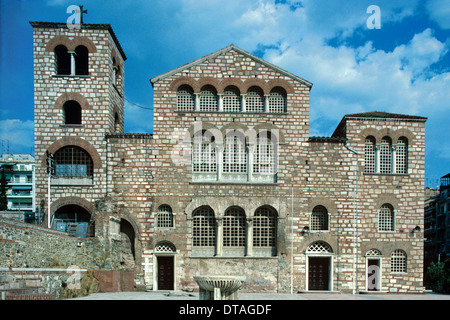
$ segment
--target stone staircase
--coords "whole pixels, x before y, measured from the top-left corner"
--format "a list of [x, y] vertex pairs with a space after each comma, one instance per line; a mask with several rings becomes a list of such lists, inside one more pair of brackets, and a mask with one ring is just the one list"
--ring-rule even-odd
[[0, 300], [55, 300], [56, 298], [54, 294], [41, 293], [42, 289], [39, 285], [40, 281], [35, 275], [31, 275], [27, 277], [22, 277], [19, 279], [12, 274], [8, 272], [0, 272]]

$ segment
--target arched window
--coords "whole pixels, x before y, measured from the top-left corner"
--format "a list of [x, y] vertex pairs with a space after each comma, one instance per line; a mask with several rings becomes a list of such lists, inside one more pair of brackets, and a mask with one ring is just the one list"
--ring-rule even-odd
[[174, 226], [173, 223], [173, 215], [171, 207], [168, 205], [162, 205], [158, 208], [158, 212], [156, 218], [156, 224], [158, 228], [171, 228]]
[[75, 74], [78, 75], [89, 75], [89, 66], [88, 49], [84, 46], [81, 45], [75, 48]]
[[117, 112], [116, 112], [114, 116], [114, 131], [116, 132], [120, 132], [120, 125], [119, 116]]
[[209, 207], [200, 207], [193, 212], [193, 217], [192, 224], [193, 228], [192, 232], [193, 232], [192, 238], [193, 242], [193, 246], [198, 247], [214, 247], [216, 239], [216, 222], [215, 218], [214, 213]]
[[227, 133], [225, 140], [225, 146], [223, 154], [223, 173], [247, 173], [247, 156], [246, 147], [245, 136], [236, 131]]
[[396, 149], [396, 159], [395, 157], [396, 165], [396, 173], [401, 174], [406, 174], [407, 172], [407, 160], [408, 142], [407, 138], [403, 137], [402, 137], [398, 139]]
[[215, 173], [217, 170], [217, 160], [216, 147], [214, 142], [215, 140], [214, 136], [207, 130], [204, 130], [195, 134], [194, 135], [193, 149], [192, 156], [193, 173]]
[[254, 215], [253, 222], [253, 247], [268, 247], [272, 248], [272, 255], [276, 255], [277, 224], [277, 214], [272, 208], [266, 207], [262, 207], [257, 209]]
[[391, 272], [394, 273], [406, 273], [407, 271], [407, 258], [406, 253], [402, 250], [396, 250], [392, 253], [391, 258]]
[[310, 223], [310, 227], [311, 231], [321, 231], [328, 230], [329, 223], [328, 222], [328, 213], [326, 208], [320, 205], [315, 207], [314, 208], [311, 215]]
[[379, 231], [394, 231], [394, 208], [389, 204], [383, 204], [379, 210], [379, 216], [378, 220], [379, 222], [379, 226], [378, 227]]
[[218, 100], [217, 93], [216, 89], [212, 86], [211, 85], [207, 85], [203, 87], [202, 86], [200, 93], [200, 105], [199, 110], [202, 111], [209, 112], [218, 110]]
[[237, 207], [233, 207], [226, 210], [223, 221], [223, 245], [226, 247], [244, 247], [246, 244], [246, 218], [243, 209]]
[[72, 100], [68, 100], [70, 101], [65, 102], [63, 106], [64, 119], [64, 123], [67, 124], [81, 124], [82, 122], [82, 110], [80, 104], [76, 101]]
[[176, 248], [174, 244], [168, 241], [160, 241], [155, 247], [154, 252], [157, 253], [176, 253]]
[[246, 111], [249, 112], [264, 112], [264, 94], [262, 89], [258, 87], [254, 86], [248, 89], [246, 99]]
[[275, 87], [275, 88], [271, 90], [269, 98], [269, 112], [274, 113], [282, 113], [286, 112], [287, 108], [287, 96], [286, 92], [283, 88], [279, 87]]
[[369, 173], [375, 173], [376, 171], [376, 167], [375, 138], [372, 136], [367, 136], [365, 140], [365, 167], [364, 172]]
[[382, 138], [380, 148], [380, 164], [379, 169], [380, 173], [392, 173], [392, 142], [391, 138], [386, 136]]
[[371, 249], [367, 251], [365, 255], [367, 257], [372, 257], [381, 256], [381, 252], [377, 249]]
[[333, 253], [333, 251], [330, 245], [327, 243], [323, 241], [316, 241], [308, 246], [306, 253], [312, 253], [316, 254], [325, 253], [325, 254], [329, 253]]
[[237, 112], [241, 111], [241, 99], [240, 92], [238, 88], [234, 86], [229, 86], [225, 88], [223, 98], [223, 111], [230, 112]]
[[193, 89], [188, 85], [182, 85], [178, 88], [177, 93], [177, 111], [193, 111], [195, 108], [195, 98]]
[[275, 174], [275, 163], [276, 165], [275, 156], [276, 152], [274, 144], [274, 140], [273, 142], [271, 132], [264, 131], [264, 132], [258, 134], [257, 138], [255, 151], [253, 159], [253, 173], [258, 174]]
[[83, 149], [79, 147], [75, 146], [68, 146], [61, 148], [54, 153], [55, 171], [55, 177], [74, 178], [93, 178], [93, 163], [92, 159], [88, 153]]
[[55, 66], [56, 74], [59, 75], [70, 75], [71, 73], [71, 58], [66, 47], [63, 45], [59, 45], [54, 48], [55, 57]]

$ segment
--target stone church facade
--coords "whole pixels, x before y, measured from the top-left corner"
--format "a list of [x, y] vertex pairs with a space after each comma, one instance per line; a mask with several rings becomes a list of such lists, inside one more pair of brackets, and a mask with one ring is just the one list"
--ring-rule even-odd
[[[193, 277], [199, 275], [237, 275], [247, 277], [242, 290], [264, 292], [334, 291], [351, 292], [373, 291], [423, 293], [423, 214], [425, 117], [376, 112], [345, 115], [331, 137], [310, 137], [309, 132], [309, 94], [313, 84], [233, 45], [224, 48], [150, 80], [154, 93], [153, 110], [154, 134], [124, 133], [124, 69], [126, 56], [110, 25], [83, 24], [80, 29], [68, 29], [64, 23], [32, 22], [34, 43], [36, 199], [44, 213], [50, 212], [52, 228], [68, 220], [84, 221], [95, 227], [95, 236], [106, 236], [113, 241], [127, 240], [130, 250], [123, 267], [134, 268], [137, 284], [156, 290], [189, 290], [197, 288]], [[51, 178], [49, 211], [48, 194], [47, 152], [53, 154], [54, 168]]]

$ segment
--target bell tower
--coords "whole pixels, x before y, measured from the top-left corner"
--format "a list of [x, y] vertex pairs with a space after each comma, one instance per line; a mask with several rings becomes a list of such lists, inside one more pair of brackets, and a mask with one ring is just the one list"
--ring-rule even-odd
[[[48, 211], [52, 220], [71, 216], [71, 212], [83, 211], [85, 219], [89, 219], [95, 201], [106, 194], [107, 177], [106, 172], [107, 155], [105, 135], [115, 132], [124, 132], [124, 64], [126, 57], [110, 25], [106, 24], [78, 24], [75, 28], [68, 23], [38, 22], [29, 22], [33, 28], [35, 143], [36, 173], [36, 200], [41, 216], [47, 225]], [[48, 198], [47, 153], [53, 154], [54, 164], [53, 173], [50, 179], [50, 204]]]

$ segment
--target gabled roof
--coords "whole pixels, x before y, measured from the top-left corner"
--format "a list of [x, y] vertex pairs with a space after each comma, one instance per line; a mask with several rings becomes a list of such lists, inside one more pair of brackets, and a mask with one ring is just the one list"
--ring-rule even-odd
[[345, 115], [340, 122], [331, 137], [345, 137], [346, 135], [345, 128], [345, 124], [347, 119], [380, 119], [393, 120], [397, 120], [401, 119], [407, 121], [413, 121], [424, 122], [428, 119], [426, 117], [416, 116], [401, 114], [391, 113], [379, 111], [373, 111], [369, 112], [357, 113], [349, 114]]
[[313, 84], [289, 72], [254, 55], [241, 49], [233, 44], [231, 45], [193, 61], [170, 71], [149, 80], [151, 81], [152, 85], [158, 81], [164, 79], [177, 73], [197, 65], [201, 64], [209, 59], [213, 59], [220, 55], [228, 52], [232, 50], [249, 58], [259, 63], [280, 73], [302, 83], [311, 88]]
[[401, 119], [420, 120], [427, 120], [427, 118], [425, 117], [408, 115], [392, 113], [376, 111], [371, 112], [357, 113], [344, 115], [344, 118], [374, 118], [395, 119]]

